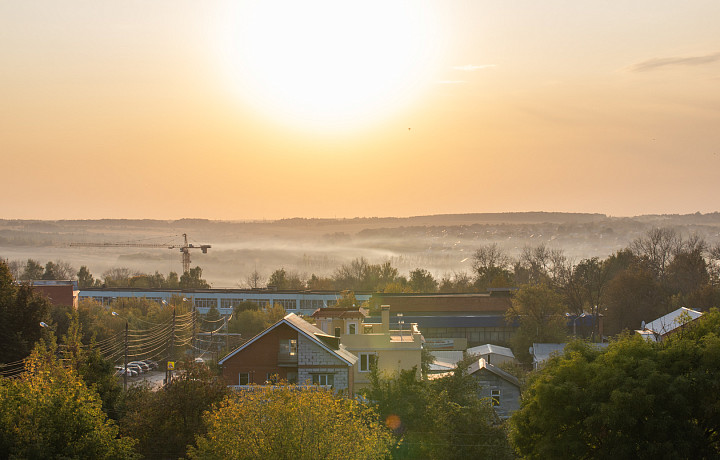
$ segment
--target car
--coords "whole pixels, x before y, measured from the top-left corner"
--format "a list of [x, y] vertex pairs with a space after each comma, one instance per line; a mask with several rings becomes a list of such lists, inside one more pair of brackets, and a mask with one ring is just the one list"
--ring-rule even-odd
[[[124, 366], [115, 366], [116, 372], [115, 370], [115, 375], [118, 376], [122, 376], [125, 374], [125, 370]], [[133, 369], [128, 367], [127, 371], [127, 375], [130, 377], [134, 377], [138, 375], [138, 373]]]
[[146, 363], [142, 361], [133, 361], [127, 364], [130, 365], [135, 365], [139, 366], [142, 370], [144, 372], [149, 372], [150, 370], [150, 366]]
[[205, 365], [205, 360], [203, 358], [199, 357], [198, 357], [194, 359], [194, 363], [200, 365]]
[[156, 370], [158, 367], [158, 363], [154, 361], [147, 359], [142, 361], [147, 364], [149, 366], [150, 370]]
[[139, 375], [143, 373], [143, 370], [139, 365], [135, 364], [128, 364], [127, 367], [129, 370], [133, 370]]

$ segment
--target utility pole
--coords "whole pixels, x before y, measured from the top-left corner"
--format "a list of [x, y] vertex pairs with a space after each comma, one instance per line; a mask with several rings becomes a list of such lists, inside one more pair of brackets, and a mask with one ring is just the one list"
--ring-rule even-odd
[[127, 384], [128, 362], [128, 321], [126, 320], [125, 328], [124, 347], [124, 373], [123, 375], [124, 391], [127, 391]]
[[197, 330], [196, 332], [197, 324], [197, 312], [196, 312], [194, 304], [193, 303], [192, 314], [192, 320], [193, 328], [191, 344], [192, 348], [193, 363], [195, 362], [196, 356], [196, 340]]

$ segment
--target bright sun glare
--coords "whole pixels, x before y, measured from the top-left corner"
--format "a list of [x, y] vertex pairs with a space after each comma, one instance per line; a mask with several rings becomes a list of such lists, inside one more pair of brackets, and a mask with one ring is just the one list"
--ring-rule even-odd
[[374, 1], [352, 2], [340, 0], [312, 0], [300, 2], [274, 1], [251, 2], [236, 8], [227, 18], [227, 33], [223, 39], [223, 58], [234, 86], [243, 99], [249, 100], [256, 108], [275, 118], [284, 118], [294, 124], [327, 128], [363, 124], [381, 119], [404, 106], [431, 80], [432, 65], [437, 56], [432, 12], [424, 2], [400, 1]]

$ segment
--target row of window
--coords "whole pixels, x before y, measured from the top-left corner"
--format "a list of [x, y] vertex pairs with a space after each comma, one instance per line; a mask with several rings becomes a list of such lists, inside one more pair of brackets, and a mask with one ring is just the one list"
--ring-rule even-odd
[[[252, 383], [260, 383], [272, 385], [273, 384], [277, 384], [279, 380], [278, 374], [272, 373], [266, 373], [264, 382], [253, 382], [251, 374], [255, 373], [239, 373], [239, 385], [248, 385]], [[313, 373], [311, 381], [313, 385], [334, 386], [334, 374], [329, 373], [325, 374], [317, 373]], [[298, 384], [298, 377], [297, 372], [287, 372], [287, 382], [291, 384]]]

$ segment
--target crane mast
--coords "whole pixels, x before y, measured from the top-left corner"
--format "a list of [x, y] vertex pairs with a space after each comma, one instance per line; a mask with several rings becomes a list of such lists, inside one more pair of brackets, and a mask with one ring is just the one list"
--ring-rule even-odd
[[211, 245], [195, 245], [188, 242], [187, 233], [182, 234], [184, 241], [183, 245], [173, 244], [141, 243], [129, 243], [125, 242], [113, 243], [70, 243], [69, 246], [74, 247], [126, 247], [155, 248], [179, 249], [181, 254], [183, 273], [189, 272], [191, 263], [190, 252], [191, 249], [200, 249], [202, 253], [206, 254]]

